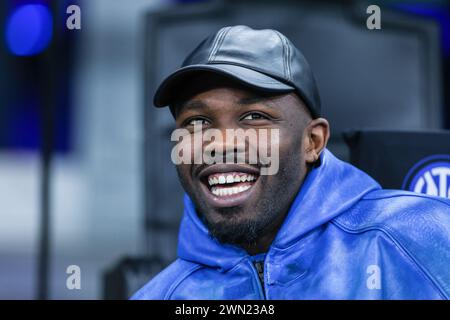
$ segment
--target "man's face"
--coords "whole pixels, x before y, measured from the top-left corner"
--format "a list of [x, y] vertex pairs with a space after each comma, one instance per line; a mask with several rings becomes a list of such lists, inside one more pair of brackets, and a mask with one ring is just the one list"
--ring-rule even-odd
[[[226, 162], [209, 164], [182, 164], [177, 166], [177, 171], [184, 188], [196, 206], [196, 210], [209, 229], [210, 233], [221, 242], [244, 246], [255, 244], [258, 239], [278, 230], [307, 173], [304, 143], [308, 138], [305, 129], [311, 120], [309, 114], [297, 96], [291, 93], [274, 96], [267, 96], [224, 79], [204, 78], [200, 77], [183, 91], [188, 93], [176, 110], [176, 127], [187, 129], [193, 135], [195, 125], [202, 124], [202, 130], [217, 129], [226, 137], [226, 129], [254, 129], [257, 133], [262, 129], [278, 129], [279, 138], [276, 142], [269, 140], [279, 151], [279, 171], [273, 175], [261, 175], [261, 163], [230, 164]], [[224, 158], [227, 152], [249, 152], [253, 148], [257, 148], [254, 141], [246, 141], [244, 148], [227, 145], [225, 139], [223, 141], [204, 142], [201, 148], [211, 147], [211, 143], [221, 143]], [[223, 192], [225, 188], [234, 192]]]

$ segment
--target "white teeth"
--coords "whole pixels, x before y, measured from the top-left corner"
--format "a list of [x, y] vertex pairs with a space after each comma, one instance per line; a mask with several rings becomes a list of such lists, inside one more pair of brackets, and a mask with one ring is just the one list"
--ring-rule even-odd
[[236, 194], [243, 192], [247, 190], [252, 186], [249, 185], [245, 185], [247, 186], [243, 186], [227, 188], [218, 187], [217, 189], [215, 186], [212, 190], [212, 192], [214, 195], [222, 197], [225, 196]]
[[245, 174], [243, 175], [234, 175], [236, 176], [230, 175], [221, 175], [208, 178], [208, 182], [210, 186], [216, 185], [219, 184], [228, 184], [241, 182], [252, 181], [256, 180], [256, 176], [250, 175]]

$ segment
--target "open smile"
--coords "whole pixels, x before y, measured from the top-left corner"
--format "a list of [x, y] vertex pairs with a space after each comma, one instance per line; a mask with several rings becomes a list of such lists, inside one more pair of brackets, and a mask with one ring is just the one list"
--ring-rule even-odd
[[202, 170], [199, 175], [202, 187], [206, 199], [213, 207], [229, 207], [241, 205], [249, 199], [259, 179], [259, 170], [253, 167], [240, 165], [220, 164], [212, 165]]

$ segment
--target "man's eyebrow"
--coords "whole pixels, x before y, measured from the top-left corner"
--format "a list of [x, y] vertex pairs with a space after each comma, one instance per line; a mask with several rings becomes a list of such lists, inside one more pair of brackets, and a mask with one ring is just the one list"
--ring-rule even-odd
[[262, 104], [268, 107], [269, 108], [275, 108], [269, 104], [268, 101], [267, 97], [261, 96], [251, 96], [249, 97], [245, 97], [240, 99], [238, 102], [239, 105], [247, 105], [258, 104]]
[[181, 110], [186, 111], [191, 110], [195, 110], [207, 108], [207, 106], [204, 102], [197, 100], [192, 100], [184, 103], [179, 106], [180, 107], [182, 107], [178, 109]]

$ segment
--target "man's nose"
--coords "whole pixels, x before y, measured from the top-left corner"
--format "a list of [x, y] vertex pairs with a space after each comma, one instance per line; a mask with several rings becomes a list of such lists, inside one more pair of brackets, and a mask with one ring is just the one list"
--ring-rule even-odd
[[247, 143], [246, 139], [239, 139], [236, 134], [242, 129], [236, 126], [232, 127], [229, 126], [227, 127], [216, 128], [216, 133], [218, 133], [219, 137], [214, 136], [214, 139], [212, 139], [204, 145], [205, 150], [209, 151], [212, 157], [220, 157], [220, 153], [222, 154], [222, 158], [223, 162], [240, 162], [245, 161], [246, 150], [247, 148]]

